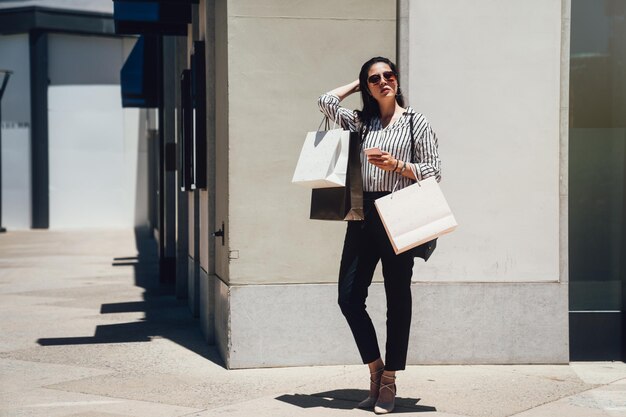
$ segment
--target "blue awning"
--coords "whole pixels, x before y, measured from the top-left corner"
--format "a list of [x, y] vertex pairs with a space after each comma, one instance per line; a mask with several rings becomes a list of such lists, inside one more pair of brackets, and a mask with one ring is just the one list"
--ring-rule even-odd
[[187, 24], [191, 22], [191, 3], [197, 3], [197, 0], [114, 0], [114, 12], [115, 30], [117, 34], [140, 34], [173, 35], [183, 36], [187, 35]]
[[128, 57], [121, 70], [122, 107], [141, 108], [155, 108], [159, 107], [158, 63], [158, 40], [153, 36], [140, 36]]

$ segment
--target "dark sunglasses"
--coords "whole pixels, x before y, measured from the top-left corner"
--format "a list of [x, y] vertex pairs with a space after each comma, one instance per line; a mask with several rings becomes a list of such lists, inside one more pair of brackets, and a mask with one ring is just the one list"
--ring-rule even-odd
[[[392, 71], [386, 71], [382, 73], [382, 75], [386, 81], [391, 81], [395, 80], [396, 76], [396, 74]], [[378, 84], [381, 80], [381, 75], [377, 74], [375, 74], [370, 76], [367, 80], [369, 83], [374, 84]]]

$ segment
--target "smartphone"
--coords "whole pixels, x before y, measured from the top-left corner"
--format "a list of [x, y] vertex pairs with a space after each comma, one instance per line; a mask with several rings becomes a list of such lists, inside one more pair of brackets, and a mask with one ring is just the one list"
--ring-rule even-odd
[[371, 147], [373, 148], [368, 148], [363, 150], [364, 153], [369, 156], [378, 156], [382, 155], [382, 151], [377, 147]]

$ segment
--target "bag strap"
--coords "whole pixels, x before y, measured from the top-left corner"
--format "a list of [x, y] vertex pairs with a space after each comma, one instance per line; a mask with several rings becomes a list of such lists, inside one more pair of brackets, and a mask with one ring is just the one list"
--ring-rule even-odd
[[[330, 125], [328, 117], [324, 116], [323, 117], [317, 129], [317, 131], [321, 131], [322, 125], [324, 125], [324, 130], [326, 131], [330, 130]], [[336, 120], [335, 123], [333, 125], [333, 129], [334, 129], [336, 125]]]
[[368, 126], [362, 126], [360, 130], [360, 140], [361, 148], [365, 141], [366, 137], [369, 132]]
[[[330, 120], [328, 116], [324, 115], [316, 131], [320, 131], [323, 123], [326, 131], [330, 130]], [[340, 122], [339, 121], [339, 112], [337, 109], [335, 116], [333, 120], [333, 125], [332, 129], [335, 129], [338, 124], [340, 128], [342, 127]]]
[[[411, 163], [409, 166], [409, 168], [413, 173], [416, 179], [416, 183], [421, 186], [416, 170], [416, 168], [412, 165], [415, 161], [415, 145], [414, 130], [414, 126], [413, 117], [415, 113], [408, 113], [409, 117], [410, 129], [411, 153]], [[392, 189], [391, 198], [393, 198], [393, 195], [401, 178], [401, 174], [397, 179]]]
[[409, 113], [410, 117], [409, 118], [410, 128], [411, 148], [411, 163], [415, 162], [415, 147], [414, 132], [414, 128], [413, 117], [414, 113]]
[[420, 181], [417, 174], [417, 169], [412, 165], [416, 162], [415, 153], [415, 147], [414, 128], [413, 115], [414, 117], [415, 113], [409, 113], [410, 117], [409, 118], [410, 127], [411, 147], [411, 163], [410, 168], [413, 172], [416, 179], [416, 181], [421, 187]]

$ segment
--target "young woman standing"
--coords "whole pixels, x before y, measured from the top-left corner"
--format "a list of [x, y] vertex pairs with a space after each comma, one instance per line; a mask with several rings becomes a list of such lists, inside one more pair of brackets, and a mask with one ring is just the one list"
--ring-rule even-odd
[[[411, 319], [411, 280], [416, 250], [396, 255], [393, 249], [374, 205], [374, 200], [391, 192], [394, 186], [400, 189], [422, 179], [433, 176], [440, 181], [440, 164], [437, 138], [426, 118], [409, 107], [405, 108], [399, 84], [397, 67], [388, 58], [374, 57], [362, 65], [358, 80], [330, 91], [319, 98], [319, 108], [329, 119], [339, 121], [344, 129], [361, 132], [361, 150], [376, 148], [380, 150], [361, 152], [365, 221], [348, 223], [339, 272], [339, 305], [350, 326], [363, 362], [367, 364], [371, 375], [369, 396], [358, 405], [362, 408], [373, 408], [378, 415], [390, 412], [394, 409], [396, 391], [395, 378], [396, 371], [405, 370]], [[366, 309], [365, 303], [376, 266], [380, 260], [382, 264], [387, 305], [387, 335], [385, 361], [381, 356], [374, 327]], [[360, 91], [364, 109], [352, 112], [338, 105], [344, 98]]]

